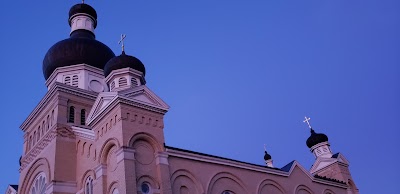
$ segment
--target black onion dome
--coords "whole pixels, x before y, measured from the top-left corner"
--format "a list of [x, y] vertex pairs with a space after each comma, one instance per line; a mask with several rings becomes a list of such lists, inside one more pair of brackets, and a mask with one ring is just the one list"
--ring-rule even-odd
[[311, 134], [309, 138], [307, 139], [306, 143], [309, 148], [313, 147], [313, 146], [318, 144], [324, 142], [328, 141], [328, 137], [325, 134], [321, 133], [315, 133], [315, 132], [312, 128], [311, 130]]
[[126, 55], [124, 51], [123, 51], [121, 55], [113, 58], [107, 62], [107, 63], [104, 68], [104, 74], [106, 78], [113, 70], [115, 70], [120, 69], [128, 67], [132, 68], [143, 73], [143, 77], [145, 74], [145, 68], [143, 64], [140, 60], [135, 57], [128, 55]]
[[264, 160], [268, 160], [272, 159], [271, 155], [267, 153], [269, 152], [265, 151]]
[[87, 4], [81, 3], [82, 4], [77, 4], [71, 7], [70, 11], [69, 12], [69, 24], [71, 24], [71, 20], [75, 14], [82, 13], [90, 15], [95, 21], [95, 23], [94, 27], [96, 27], [97, 21], [96, 23], [97, 17], [97, 13], [94, 8]]
[[91, 32], [84, 30], [77, 30], [72, 33], [70, 38], [60, 41], [52, 46], [48, 51], [45, 56], [43, 62], [43, 73], [46, 80], [53, 72], [56, 68], [85, 63], [91, 66], [103, 69], [105, 65], [111, 58], [115, 57], [115, 55], [109, 47], [102, 43], [96, 40]]

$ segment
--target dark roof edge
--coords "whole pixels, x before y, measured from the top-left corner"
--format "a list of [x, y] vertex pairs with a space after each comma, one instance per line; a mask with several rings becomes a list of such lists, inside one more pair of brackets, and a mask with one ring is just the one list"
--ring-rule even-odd
[[277, 170], [282, 171], [281, 169], [273, 167], [269, 167], [265, 165], [254, 164], [252, 163], [241, 161], [233, 159], [223, 157], [219, 156], [212, 155], [199, 152], [184, 149], [168, 146], [164, 144], [164, 147], [167, 149], [175, 150], [183, 152], [191, 153], [192, 154], [200, 155], [208, 157], [216, 158], [226, 160], [240, 163], [250, 165], [264, 168]]
[[329, 181], [335, 182], [338, 183], [345, 184], [347, 183], [336, 179], [329, 178], [325, 176], [320, 176], [316, 174], [317, 175], [314, 175], [315, 178], [324, 180]]

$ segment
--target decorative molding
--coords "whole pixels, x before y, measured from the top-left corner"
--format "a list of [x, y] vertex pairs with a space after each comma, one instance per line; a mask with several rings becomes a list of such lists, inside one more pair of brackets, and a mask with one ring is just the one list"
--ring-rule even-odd
[[21, 159], [21, 165], [19, 171], [20, 172], [26, 168], [31, 162], [35, 160], [35, 159], [42, 151], [57, 135], [56, 129], [51, 129], [53, 130], [49, 130], [46, 134], [39, 142], [34, 145], [35, 146], [28, 151]]
[[96, 99], [97, 95], [97, 93], [82, 89], [64, 84], [63, 83], [55, 82], [47, 92], [43, 98], [29, 115], [25, 121], [21, 124], [20, 128], [24, 131], [27, 129], [43, 110], [41, 109], [44, 109], [48, 107], [51, 98], [58, 96], [56, 92], [62, 92], [85, 98], [92, 100]]
[[123, 160], [135, 160], [135, 150], [131, 148], [127, 147], [121, 147], [120, 149], [116, 151], [117, 163], [119, 163]]
[[96, 177], [98, 177], [95, 179], [98, 179], [104, 175], [104, 176], [107, 175], [107, 166], [102, 164], [101, 164], [93, 170], [95, 170]]
[[[130, 88], [120, 92], [115, 93], [113, 92], [106, 92], [100, 93], [96, 100], [90, 113], [87, 121], [88, 125], [93, 126], [95, 125], [107, 114], [116, 106], [121, 103], [135, 107], [164, 115], [168, 110], [169, 106], [158, 97], [145, 86], [139, 86], [134, 88]], [[125, 92], [130, 94], [135, 93], [132, 91], [141, 91], [152, 97], [159, 105], [155, 104], [152, 104], [135, 99], [131, 97], [125, 97]], [[102, 104], [103, 100], [101, 99], [107, 96], [111, 100], [105, 105]]]
[[46, 189], [46, 193], [68, 193], [75, 194], [77, 189], [77, 185], [76, 182], [67, 182], [54, 181], [50, 182]]
[[156, 164], [158, 165], [160, 164], [169, 165], [168, 158], [168, 153], [166, 152], [159, 152], [155, 154], [156, 160]]
[[75, 126], [71, 126], [73, 133], [74, 131], [75, 136], [86, 140], [93, 141], [95, 140], [95, 134], [93, 130], [91, 129], [84, 128]]
[[188, 159], [190, 160], [203, 162], [234, 167], [236, 168], [249, 170], [254, 171], [261, 172], [278, 175], [282, 176], [286, 176], [286, 177], [290, 175], [290, 173], [285, 172], [278, 169], [268, 168], [255, 165], [247, 164], [242, 163], [237, 161], [232, 161], [227, 159], [219, 158], [191, 153], [181, 151], [167, 148], [166, 151], [169, 156]]

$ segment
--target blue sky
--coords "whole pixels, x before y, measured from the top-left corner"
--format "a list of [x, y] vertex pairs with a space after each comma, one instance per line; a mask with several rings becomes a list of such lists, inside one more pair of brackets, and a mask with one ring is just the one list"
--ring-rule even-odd
[[[121, 51], [117, 43], [121, 33], [127, 34], [125, 45], [127, 54], [136, 56], [145, 64], [147, 85], [172, 107], [165, 117], [165, 133], [167, 145], [263, 165], [263, 144], [266, 144], [276, 167], [281, 167], [296, 159], [308, 170], [315, 160], [305, 143], [310, 133], [308, 127], [302, 121], [306, 115], [311, 117], [311, 124], [316, 131], [327, 134], [333, 151], [343, 153], [350, 162], [350, 171], [362, 194], [396, 193], [400, 171], [397, 164], [399, 159], [400, 75], [400, 1], [393, 0], [283, 1], [134, 1], [89, 1], [85, 1], [96, 9], [99, 17], [96, 38], [106, 44], [118, 55]], [[0, 99], [3, 110], [0, 118], [3, 134], [0, 143], [4, 156], [0, 163], [1, 168], [0, 187], [5, 189], [7, 184], [16, 184], [18, 180], [18, 160], [22, 151], [23, 134], [19, 127], [46, 92], [42, 70], [42, 61], [45, 54], [52, 45], [69, 36], [68, 15], [69, 7], [81, 1], [1, 1], [2, 28], [0, 32], [1, 52], [0, 62], [3, 72], [0, 81], [4, 85]]]

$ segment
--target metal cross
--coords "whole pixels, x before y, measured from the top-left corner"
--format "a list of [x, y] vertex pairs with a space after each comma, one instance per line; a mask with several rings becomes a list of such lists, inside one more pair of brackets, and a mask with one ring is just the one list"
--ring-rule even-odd
[[119, 44], [121, 44], [122, 50], [123, 52], [124, 50], [124, 42], [123, 42], [126, 37], [126, 35], [125, 34], [121, 34], [121, 38], [118, 43]]
[[267, 151], [266, 148], [266, 144], [264, 144], [264, 150]]
[[303, 122], [307, 123], [310, 129], [312, 128], [309, 121], [310, 119], [311, 118], [307, 118], [305, 115], [305, 120]]

